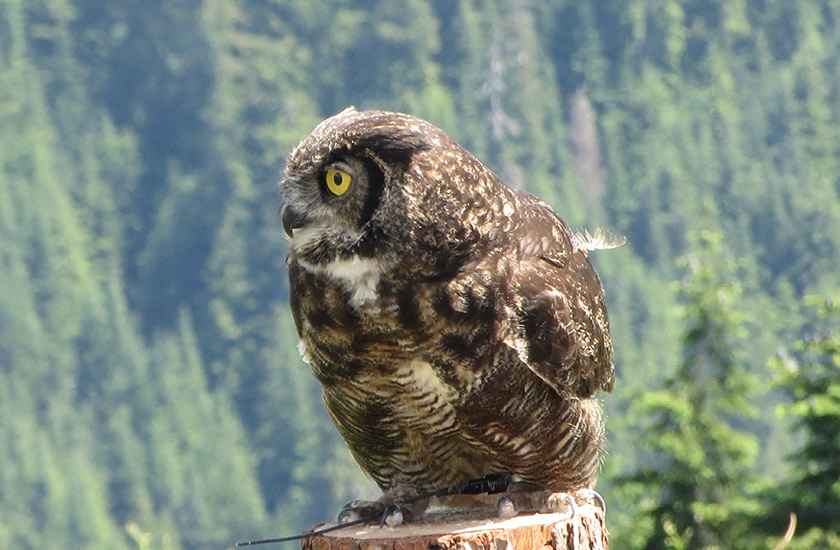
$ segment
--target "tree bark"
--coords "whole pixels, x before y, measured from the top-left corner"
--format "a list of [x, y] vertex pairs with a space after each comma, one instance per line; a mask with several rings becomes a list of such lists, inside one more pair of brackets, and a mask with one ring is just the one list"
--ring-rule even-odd
[[[441, 512], [430, 514], [421, 522], [403, 525], [396, 528], [381, 527], [373, 525], [355, 526], [313, 536], [303, 540], [302, 550], [609, 550], [608, 534], [605, 524], [603, 511], [594, 505], [577, 506], [575, 516], [570, 518], [568, 514], [535, 514], [520, 516], [505, 520], [481, 518], [474, 513], [462, 512]], [[328, 525], [324, 524], [312, 528], [318, 529]]]

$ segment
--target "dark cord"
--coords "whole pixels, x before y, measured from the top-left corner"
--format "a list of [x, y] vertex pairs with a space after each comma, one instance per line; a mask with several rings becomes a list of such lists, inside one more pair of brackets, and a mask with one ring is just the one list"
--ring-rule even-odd
[[295, 541], [332, 531], [341, 529], [348, 527], [365, 523], [377, 519], [379, 514], [368, 517], [362, 518], [344, 523], [331, 526], [305, 533], [285, 537], [266, 539], [251, 541], [237, 542], [234, 546], [239, 547], [287, 542]]

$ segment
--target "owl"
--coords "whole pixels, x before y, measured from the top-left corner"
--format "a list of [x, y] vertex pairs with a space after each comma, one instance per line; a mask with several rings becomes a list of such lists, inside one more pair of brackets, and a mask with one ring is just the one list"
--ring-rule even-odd
[[595, 392], [612, 390], [615, 375], [603, 289], [587, 255], [597, 239], [576, 235], [546, 203], [525, 192], [507, 187], [492, 171], [438, 127], [407, 114], [378, 111], [358, 111], [351, 107], [319, 124], [290, 154], [280, 185], [282, 223], [289, 245], [290, 304], [300, 339], [299, 350], [321, 384], [327, 410], [358, 464], [384, 491], [379, 500], [348, 502], [339, 520], [375, 513], [393, 514], [397, 522], [418, 519], [430, 502], [421, 495], [490, 475], [506, 476], [515, 481], [499, 501], [499, 510], [547, 509], [553, 495], [593, 488], [604, 451], [604, 423]]

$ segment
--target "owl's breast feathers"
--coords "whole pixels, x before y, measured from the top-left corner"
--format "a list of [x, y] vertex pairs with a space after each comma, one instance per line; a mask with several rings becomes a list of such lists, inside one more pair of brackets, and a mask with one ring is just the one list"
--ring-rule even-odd
[[602, 453], [603, 427], [597, 405], [583, 401], [599, 390], [612, 390], [613, 372], [607, 315], [601, 286], [584, 250], [576, 249], [571, 231], [542, 203], [532, 198], [518, 201], [519, 219], [509, 228], [502, 243], [440, 278], [412, 278], [410, 259], [386, 272], [376, 273], [375, 298], [355, 305], [353, 293], [339, 276], [307, 271], [293, 260], [290, 264], [294, 315], [314, 371], [325, 387], [325, 399], [333, 419], [362, 467], [383, 487], [409, 482], [434, 489], [493, 472], [514, 472], [524, 478], [557, 489], [592, 485]]

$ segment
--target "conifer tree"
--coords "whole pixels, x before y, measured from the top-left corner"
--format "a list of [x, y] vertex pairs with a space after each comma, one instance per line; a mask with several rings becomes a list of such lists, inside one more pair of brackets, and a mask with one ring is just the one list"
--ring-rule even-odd
[[804, 444], [788, 458], [793, 465], [791, 483], [773, 491], [779, 517], [791, 512], [796, 514], [799, 534], [794, 540], [793, 548], [840, 548], [840, 451], [840, 336], [840, 305], [830, 300], [823, 300], [817, 307], [818, 320], [816, 330], [799, 342], [800, 361], [787, 354], [780, 354], [773, 362], [778, 372], [777, 385], [791, 393], [791, 402], [786, 411], [806, 438]]
[[746, 492], [753, 481], [749, 474], [757, 449], [757, 439], [740, 427], [755, 414], [750, 402], [755, 384], [755, 375], [747, 372], [742, 351], [746, 319], [737, 306], [742, 289], [735, 275], [736, 265], [724, 252], [722, 231], [708, 227], [693, 234], [691, 251], [680, 260], [686, 275], [679, 289], [685, 304], [682, 361], [675, 372], [666, 379], [663, 390], [644, 394], [637, 403], [637, 412], [653, 418], [653, 423], [642, 437], [642, 444], [653, 453], [652, 466], [639, 471], [628, 480], [644, 486], [654, 494], [651, 506], [643, 512], [654, 525], [644, 547], [652, 549], [678, 548], [695, 549], [718, 546], [739, 547], [747, 529], [746, 515], [752, 505]]

